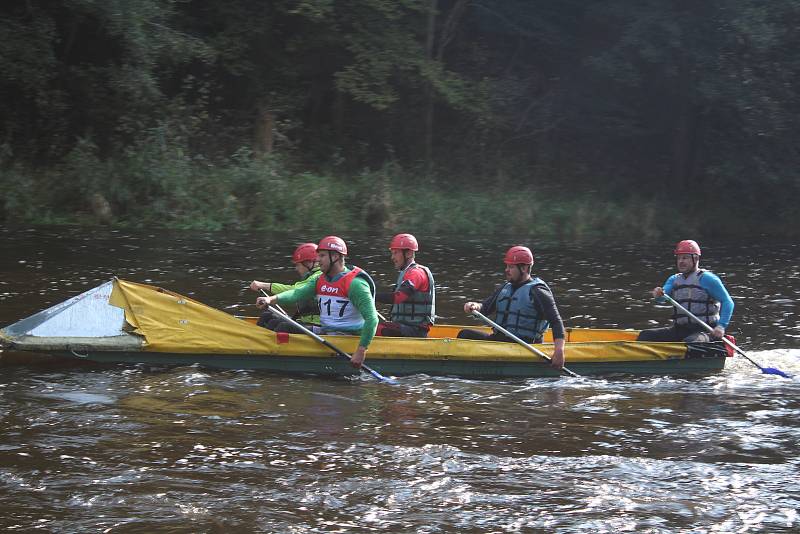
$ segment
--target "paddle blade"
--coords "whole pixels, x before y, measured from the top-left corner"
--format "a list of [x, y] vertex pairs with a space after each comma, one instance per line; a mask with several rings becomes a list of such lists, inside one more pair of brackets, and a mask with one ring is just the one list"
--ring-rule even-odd
[[392, 385], [398, 385], [397, 381], [389, 377], [383, 375], [371, 368], [365, 365], [362, 365], [362, 369], [366, 371], [378, 380]]
[[381, 382], [392, 385], [399, 385], [398, 381], [394, 379], [380, 374], [376, 372], [372, 373], [369, 373], [375, 378]]
[[769, 367], [762, 367], [761, 370], [763, 374], [777, 375], [786, 378], [792, 378], [792, 376], [778, 369]]

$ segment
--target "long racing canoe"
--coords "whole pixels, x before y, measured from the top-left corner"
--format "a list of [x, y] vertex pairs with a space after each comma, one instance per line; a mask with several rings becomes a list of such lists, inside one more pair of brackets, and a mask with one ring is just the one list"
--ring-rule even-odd
[[[0, 344], [6, 350], [48, 354], [79, 360], [108, 363], [171, 365], [199, 365], [214, 368], [263, 370], [272, 372], [344, 376], [358, 373], [349, 363], [304, 334], [276, 333], [257, 326], [254, 318], [237, 317], [166, 289], [115, 278], [99, 286], [6, 327], [0, 330]], [[368, 349], [367, 364], [384, 375], [397, 376], [420, 374], [483, 378], [560, 376], [544, 360], [517, 344], [457, 339], [458, 330], [484, 326], [435, 325], [427, 338], [402, 338], [376, 337]], [[638, 375], [704, 373], [722, 370], [729, 355], [721, 343], [670, 343], [636, 342], [638, 332], [632, 330], [567, 328], [566, 361], [571, 370], [580, 375], [622, 373]], [[357, 336], [325, 336], [329, 341], [348, 353], [356, 349]], [[534, 346], [548, 355], [552, 354], [553, 346], [549, 330], [544, 342]]]

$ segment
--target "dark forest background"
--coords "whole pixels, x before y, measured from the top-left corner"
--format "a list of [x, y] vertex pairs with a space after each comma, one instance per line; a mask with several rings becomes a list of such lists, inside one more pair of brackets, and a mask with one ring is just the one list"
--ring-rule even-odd
[[437, 231], [534, 231], [576, 237], [608, 233], [653, 236], [674, 232], [798, 234], [794, 214], [800, 194], [798, 170], [800, 115], [800, 2], [793, 0], [183, 0], [17, 0], [0, 4], [0, 188], [0, 220], [8, 223], [103, 223], [201, 228], [419, 228]]

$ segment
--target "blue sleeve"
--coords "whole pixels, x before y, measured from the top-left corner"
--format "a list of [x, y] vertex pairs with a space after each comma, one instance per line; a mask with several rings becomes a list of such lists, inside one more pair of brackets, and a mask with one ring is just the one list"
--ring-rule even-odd
[[[667, 279], [662, 288], [666, 295], [672, 296], [672, 291], [673, 283], [675, 279], [678, 275], [674, 274]], [[665, 298], [661, 297], [655, 299], [657, 303], [662, 304], [667, 302]]]
[[706, 271], [704, 275], [700, 278], [700, 286], [707, 291], [710, 296], [721, 303], [719, 326], [720, 324], [726, 330], [731, 319], [734, 308], [734, 302], [718, 276], [713, 273]]

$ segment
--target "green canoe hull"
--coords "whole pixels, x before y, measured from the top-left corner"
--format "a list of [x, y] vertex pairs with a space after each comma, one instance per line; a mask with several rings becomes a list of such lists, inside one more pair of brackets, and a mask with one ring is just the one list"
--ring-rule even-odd
[[[197, 365], [209, 368], [254, 370], [290, 374], [312, 374], [326, 376], [351, 376], [359, 373], [346, 360], [335, 357], [291, 357], [287, 356], [192, 354], [135, 352], [88, 352], [84, 354], [60, 352], [58, 356], [70, 359], [108, 364], [138, 364], [174, 366]], [[404, 376], [418, 374], [425, 374], [433, 376], [453, 376], [475, 379], [550, 377], [562, 376], [560, 372], [549, 367], [546, 363], [534, 362], [473, 361], [453, 360], [422, 360], [397, 358], [393, 359], [367, 360], [370, 367], [386, 376]], [[569, 364], [570, 370], [580, 375], [624, 374], [641, 375], [670, 375], [708, 373], [723, 370], [727, 358], [722, 357], [650, 361], [600, 362], [575, 362]]]

